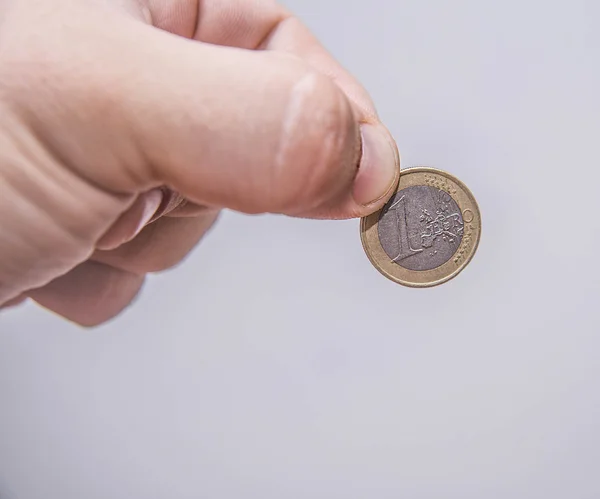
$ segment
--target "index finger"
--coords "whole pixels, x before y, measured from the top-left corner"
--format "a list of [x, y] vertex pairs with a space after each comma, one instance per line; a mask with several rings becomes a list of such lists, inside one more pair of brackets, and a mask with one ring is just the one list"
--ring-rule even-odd
[[157, 27], [206, 43], [256, 50], [273, 50], [292, 54], [302, 59], [319, 72], [330, 77], [342, 90], [353, 104], [359, 121], [374, 124], [380, 123], [374, 104], [364, 88], [320, 43], [305, 25], [282, 6], [273, 0], [200, 0], [193, 2], [186, 0], [148, 0], [152, 22]]

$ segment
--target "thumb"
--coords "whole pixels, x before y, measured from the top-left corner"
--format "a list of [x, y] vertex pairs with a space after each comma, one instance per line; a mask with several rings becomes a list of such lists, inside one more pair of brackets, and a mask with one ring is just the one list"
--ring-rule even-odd
[[[267, 51], [253, 52], [192, 42], [155, 30], [143, 29], [148, 45], [154, 47], [152, 57], [138, 69], [148, 82], [155, 73], [162, 76], [151, 86], [140, 87], [135, 99], [124, 99], [134, 105], [123, 111], [130, 113], [130, 121], [137, 119], [138, 140], [154, 168], [144, 172], [143, 176], [171, 186], [196, 202], [248, 212], [273, 212], [297, 215], [347, 217], [360, 216], [379, 208], [395, 185], [399, 168], [394, 144], [384, 127], [376, 123], [359, 124], [348, 100], [340, 89], [327, 77], [319, 74], [296, 57]], [[154, 119], [143, 119], [144, 110], [151, 110]]]
[[100, 48], [99, 60], [112, 61], [109, 67], [100, 66], [79, 91], [70, 90], [70, 102], [77, 102], [77, 94], [89, 104], [92, 91], [97, 114], [104, 111], [99, 122], [84, 125], [78, 133], [77, 145], [61, 155], [90, 180], [112, 191], [146, 190], [159, 185], [167, 185], [198, 204], [229, 208], [249, 213], [269, 212], [316, 217], [346, 218], [365, 215], [379, 208], [391, 193], [399, 175], [399, 162], [396, 147], [387, 130], [379, 122], [359, 123], [348, 99], [334, 83], [294, 56], [266, 51], [251, 51], [210, 45], [184, 39], [142, 24], [129, 21], [113, 28], [114, 38]]

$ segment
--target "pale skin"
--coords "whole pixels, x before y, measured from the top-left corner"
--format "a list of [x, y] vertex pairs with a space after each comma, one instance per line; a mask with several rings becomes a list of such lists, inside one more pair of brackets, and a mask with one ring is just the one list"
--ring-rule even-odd
[[179, 263], [209, 230], [223, 207], [246, 213], [275, 213], [298, 217], [333, 219], [360, 217], [378, 210], [392, 194], [400, 172], [397, 147], [362, 86], [331, 57], [302, 23], [280, 5], [267, 0], [0, 0], [0, 307], [13, 306], [28, 298], [82, 326], [96, 326], [118, 315], [137, 295], [147, 274], [167, 269]]

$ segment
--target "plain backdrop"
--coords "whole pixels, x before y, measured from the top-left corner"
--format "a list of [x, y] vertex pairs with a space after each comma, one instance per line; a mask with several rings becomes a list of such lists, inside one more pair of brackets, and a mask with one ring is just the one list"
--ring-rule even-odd
[[208, 239], [176, 270], [151, 278], [135, 306], [113, 323], [91, 332], [81, 330], [31, 305], [0, 316], [0, 499], [597, 499], [600, 495], [600, 276], [599, 263], [600, 3], [595, 0], [399, 0], [288, 0], [288, 4], [367, 87], [400, 146], [404, 166], [431, 165], [452, 172], [468, 185], [479, 201], [484, 223], [482, 243], [473, 263], [454, 281], [433, 290], [406, 289], [385, 280], [369, 263], [361, 247], [357, 221], [323, 222], [226, 214]]

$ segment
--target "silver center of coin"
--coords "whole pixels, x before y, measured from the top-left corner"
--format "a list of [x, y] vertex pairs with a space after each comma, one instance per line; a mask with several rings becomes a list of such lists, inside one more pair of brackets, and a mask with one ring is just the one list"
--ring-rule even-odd
[[420, 271], [432, 270], [442, 265], [451, 259], [462, 241], [464, 224], [461, 212], [455, 200], [446, 192], [430, 186], [410, 186], [396, 193], [385, 206], [381, 213], [378, 225], [378, 234], [382, 247], [390, 259], [399, 265], [409, 270]]

